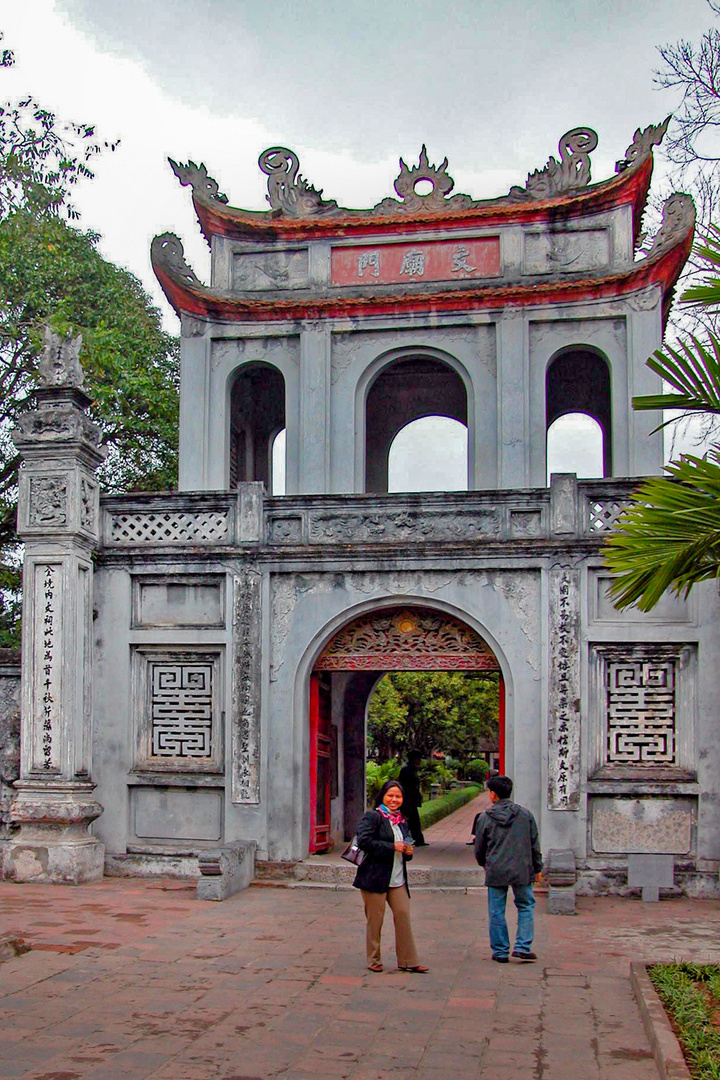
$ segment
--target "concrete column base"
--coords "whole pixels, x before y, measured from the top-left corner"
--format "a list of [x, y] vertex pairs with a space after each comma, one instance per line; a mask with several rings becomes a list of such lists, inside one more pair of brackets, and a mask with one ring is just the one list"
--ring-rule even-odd
[[104, 864], [104, 844], [87, 834], [87, 828], [102, 812], [102, 806], [91, 797], [95, 784], [81, 781], [71, 782], [49, 779], [21, 780], [15, 782], [16, 794], [10, 813], [11, 821], [18, 829], [4, 848], [2, 863], [2, 878], [17, 882], [80, 884], [102, 879]]

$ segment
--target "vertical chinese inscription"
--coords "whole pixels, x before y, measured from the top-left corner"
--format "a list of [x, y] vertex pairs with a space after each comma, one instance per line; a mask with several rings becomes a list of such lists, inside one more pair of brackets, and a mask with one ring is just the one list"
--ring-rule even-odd
[[60, 578], [61, 568], [58, 564], [38, 564], [36, 568], [36, 640], [35, 719], [36, 727], [34, 768], [44, 771], [56, 770], [58, 766], [56, 745], [58, 712], [60, 703], [60, 675], [61, 657], [58, 645], [59, 637]]
[[234, 581], [233, 620], [234, 650], [233, 681], [232, 776], [232, 802], [237, 803], [259, 803], [260, 723], [260, 575], [256, 572], [248, 569], [241, 572]]
[[577, 571], [567, 567], [554, 567], [550, 573], [550, 665], [548, 731], [548, 808], [556, 810], [578, 810], [580, 801], [580, 761], [578, 612], [579, 584]]

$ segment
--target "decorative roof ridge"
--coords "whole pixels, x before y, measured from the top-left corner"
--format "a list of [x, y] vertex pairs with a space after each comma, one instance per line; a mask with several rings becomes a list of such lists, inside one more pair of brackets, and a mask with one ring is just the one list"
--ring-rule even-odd
[[[615, 177], [591, 186], [590, 155], [599, 142], [596, 132], [587, 127], [578, 127], [564, 134], [558, 144], [559, 160], [551, 155], [544, 167], [529, 173], [524, 187], [513, 186], [507, 195], [477, 201], [464, 194], [451, 194], [455, 182], [447, 171], [447, 156], [439, 166], [430, 164], [425, 144], [421, 148], [418, 164], [411, 168], [400, 158], [400, 172], [393, 184], [398, 198], [387, 197], [370, 209], [352, 209], [339, 206], [335, 200], [323, 198], [322, 189], [318, 190], [301, 175], [299, 158], [292, 150], [278, 146], [267, 149], [259, 156], [258, 165], [267, 176], [267, 211], [252, 211], [231, 207], [204, 164], [168, 162], [182, 185], [192, 187], [194, 203], [204, 232], [202, 207], [214, 208], [222, 216], [259, 224], [306, 222], [310, 219], [333, 219], [333, 224], [342, 220], [397, 218], [420, 216], [424, 221], [431, 215], [444, 215], [508, 205], [556, 203], [583, 192], [601, 189], [617, 182]], [[616, 173], [635, 172], [652, 154], [653, 147], [661, 143], [670, 120], [668, 116], [663, 123], [637, 129], [623, 159], [616, 163]]]
[[[546, 292], [571, 294], [621, 284], [625, 293], [654, 284], [663, 285], [663, 310], [666, 317], [675, 283], [692, 244], [696, 214], [693, 199], [685, 193], [673, 193], [664, 204], [662, 222], [645, 255], [621, 270], [598, 276], [528, 283], [516, 281], [495, 281], [472, 290], [441, 290], [435, 293], [371, 294], [339, 293], [321, 297], [288, 297], [249, 300], [226, 290], [219, 290], [203, 285], [186, 262], [182, 243], [176, 235], [168, 233], [155, 237], [151, 247], [151, 259], [154, 271], [169, 301], [178, 313], [184, 310], [198, 315], [198, 304], [210, 313], [222, 310], [226, 316], [232, 311], [236, 317], [253, 314], [267, 318], [299, 317], [296, 312], [306, 309], [315, 313], [313, 317], [334, 313], [342, 307], [377, 307], [390, 303], [396, 306], [401, 303], [447, 303], [480, 296], [506, 303], [543, 302], [542, 298]], [[652, 269], [664, 260], [668, 260], [667, 273], [660, 274], [657, 281], [650, 280]]]

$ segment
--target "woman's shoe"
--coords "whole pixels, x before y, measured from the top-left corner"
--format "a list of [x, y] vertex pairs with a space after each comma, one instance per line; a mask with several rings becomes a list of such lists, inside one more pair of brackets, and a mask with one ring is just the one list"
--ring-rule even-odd
[[376, 963], [368, 965], [368, 970], [372, 972], [379, 973], [383, 972], [384, 969], [382, 963]]
[[404, 972], [421, 973], [429, 973], [429, 968], [425, 966], [421, 965], [416, 965], [409, 967], [399, 967], [399, 970]]

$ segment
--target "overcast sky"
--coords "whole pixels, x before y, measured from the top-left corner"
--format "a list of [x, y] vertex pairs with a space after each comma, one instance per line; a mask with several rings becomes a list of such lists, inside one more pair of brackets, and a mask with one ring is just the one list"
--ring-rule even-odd
[[233, 206], [264, 209], [265, 179], [256, 166], [259, 153], [269, 145], [288, 145], [299, 154], [303, 175], [343, 205], [364, 208], [391, 194], [400, 156], [415, 160], [424, 141], [432, 162], [447, 156], [457, 190], [479, 198], [501, 195], [557, 151], [558, 138], [571, 127], [589, 124], [601, 137], [593, 158], [593, 180], [609, 178], [638, 126], [659, 121], [679, 103], [674, 93], [653, 88], [658, 46], [684, 38], [697, 41], [714, 20], [705, 0], [512, 0], [272, 0], [29, 0], [2, 8], [0, 27], [16, 57], [15, 68], [0, 70], [0, 101], [30, 93], [62, 118], [94, 123], [101, 139], [122, 139], [119, 149], [97, 160], [96, 177], [76, 192], [82, 225], [102, 234], [101, 253], [138, 275], [166, 314], [167, 327], [177, 329], [150, 269], [149, 248], [153, 235], [172, 230], [182, 238], [188, 260], [203, 280], [208, 278], [208, 253], [192, 212], [189, 189], [180, 188], [165, 159], [204, 161]]

